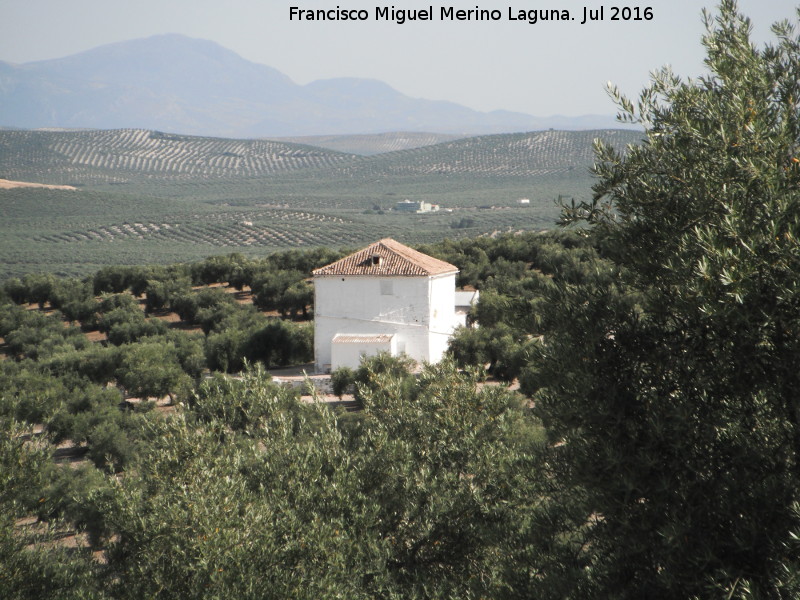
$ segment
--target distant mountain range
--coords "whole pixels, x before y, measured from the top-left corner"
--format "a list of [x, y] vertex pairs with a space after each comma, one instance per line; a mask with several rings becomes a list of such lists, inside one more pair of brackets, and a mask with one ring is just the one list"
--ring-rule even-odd
[[0, 126], [20, 128], [89, 128], [96, 129], [141, 128], [194, 135], [242, 138], [364, 134], [400, 131], [436, 132], [450, 134], [483, 134], [558, 129], [574, 130], [620, 128], [612, 116], [552, 117], [542, 118], [508, 111], [478, 112], [454, 103], [411, 98], [376, 80], [348, 78], [322, 80], [299, 86], [274, 68], [250, 62], [213, 42], [169, 34], [107, 45], [64, 58], [17, 65], [0, 61]]

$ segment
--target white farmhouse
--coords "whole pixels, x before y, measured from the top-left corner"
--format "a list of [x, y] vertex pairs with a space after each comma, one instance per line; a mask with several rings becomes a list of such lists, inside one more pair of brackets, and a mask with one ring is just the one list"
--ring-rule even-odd
[[412, 249], [391, 239], [386, 238], [331, 264], [313, 271], [315, 294], [315, 360], [317, 372], [327, 372], [343, 366], [358, 368], [361, 357], [385, 351], [393, 355], [404, 353], [418, 362], [434, 363], [440, 360], [447, 347], [448, 341], [457, 324], [463, 324], [463, 315], [456, 315], [455, 278], [458, 270], [455, 266]]

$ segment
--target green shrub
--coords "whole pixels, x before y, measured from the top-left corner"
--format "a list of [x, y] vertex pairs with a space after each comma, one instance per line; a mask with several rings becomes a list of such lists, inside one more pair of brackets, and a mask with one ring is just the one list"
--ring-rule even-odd
[[129, 437], [128, 433], [115, 422], [107, 420], [100, 423], [91, 430], [88, 436], [89, 451], [87, 455], [97, 468], [105, 469], [111, 472], [118, 473], [129, 463], [134, 453], [134, 444]]
[[333, 392], [336, 395], [341, 398], [345, 394], [354, 392], [355, 377], [356, 375], [354, 370], [348, 367], [341, 367], [331, 372], [331, 381]]

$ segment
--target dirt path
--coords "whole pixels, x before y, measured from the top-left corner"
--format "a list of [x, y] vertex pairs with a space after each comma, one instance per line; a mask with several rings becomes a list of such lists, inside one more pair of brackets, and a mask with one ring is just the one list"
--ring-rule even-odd
[[68, 190], [75, 191], [77, 188], [67, 185], [55, 185], [27, 182], [13, 181], [5, 179], [0, 179], [0, 189], [29, 188], [41, 188], [61, 190]]

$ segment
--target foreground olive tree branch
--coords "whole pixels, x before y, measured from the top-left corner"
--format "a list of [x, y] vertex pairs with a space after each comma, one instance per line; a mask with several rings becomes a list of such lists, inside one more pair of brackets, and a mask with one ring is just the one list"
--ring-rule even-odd
[[587, 522], [593, 523], [585, 594], [590, 597], [669, 598], [706, 597], [788, 598], [797, 596], [797, 504], [800, 487], [800, 159], [800, 40], [789, 22], [774, 25], [774, 43], [761, 49], [750, 43], [751, 26], [732, 0], [723, 0], [716, 15], [706, 14], [706, 76], [684, 81], [666, 68], [654, 73], [651, 85], [634, 102], [610, 88], [624, 120], [641, 124], [645, 128], [643, 143], [618, 151], [598, 141], [592, 200], [564, 207], [563, 223], [582, 223], [620, 270], [616, 284], [599, 286], [559, 286], [552, 296], [554, 332], [546, 340], [541, 361], [529, 369], [526, 380], [555, 444], [553, 455], [566, 495], [583, 498]]

